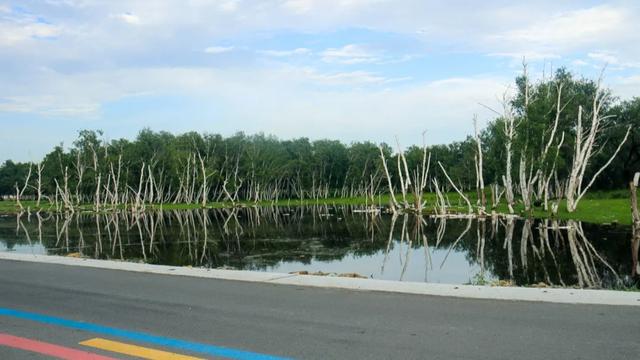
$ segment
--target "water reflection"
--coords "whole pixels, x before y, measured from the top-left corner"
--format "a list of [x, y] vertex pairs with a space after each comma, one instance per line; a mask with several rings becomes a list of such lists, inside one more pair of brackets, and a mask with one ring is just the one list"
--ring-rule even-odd
[[518, 219], [513, 217], [461, 218], [431, 217], [407, 214], [387, 214], [378, 209], [343, 206], [318, 206], [314, 207], [259, 207], [205, 210], [126, 212], [103, 214], [55, 214], [29, 213], [0, 217], [0, 250], [30, 252], [176, 265], [259, 270], [283, 272], [300, 271], [338, 273], [357, 273], [371, 278], [452, 283], [504, 284], [550, 286], [610, 287], [632, 283], [637, 256], [629, 252], [630, 228], [619, 226], [601, 226], [570, 221]]

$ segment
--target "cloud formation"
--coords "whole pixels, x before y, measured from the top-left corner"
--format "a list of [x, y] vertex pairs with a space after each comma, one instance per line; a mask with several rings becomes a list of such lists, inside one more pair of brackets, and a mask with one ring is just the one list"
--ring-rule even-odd
[[[621, 0], [604, 1], [597, 4], [544, 0], [529, 2], [486, 1], [481, 8], [473, 2], [444, 2], [425, 0], [283, 0], [160, 1], [54, 0], [24, 2], [15, 0], [0, 4], [0, 63], [5, 70], [0, 74], [0, 120], [20, 116], [48, 128], [64, 123], [99, 128], [119, 134], [122, 117], [142, 126], [178, 131], [187, 130], [267, 132], [282, 136], [330, 137], [350, 141], [355, 139], [388, 140], [391, 123], [402, 137], [430, 130], [438, 143], [464, 138], [470, 131], [469, 121], [474, 112], [483, 112], [477, 102], [494, 103], [519, 70], [523, 55], [531, 64], [532, 73], [544, 66], [565, 66], [591, 77], [608, 62], [607, 82], [621, 97], [637, 96], [640, 52], [638, 45], [640, 3]], [[61, 140], [53, 137], [31, 145], [45, 149]], [[179, 122], [166, 120], [175, 113], [182, 115]], [[139, 128], [131, 126], [125, 135], [132, 136]], [[171, 105], [174, 112], [153, 110]], [[64, 136], [74, 137], [74, 130]]]
[[204, 52], [210, 54], [220, 54], [228, 52], [233, 50], [235, 48], [232, 46], [226, 46], [228, 47], [222, 46], [211, 46], [204, 49]]

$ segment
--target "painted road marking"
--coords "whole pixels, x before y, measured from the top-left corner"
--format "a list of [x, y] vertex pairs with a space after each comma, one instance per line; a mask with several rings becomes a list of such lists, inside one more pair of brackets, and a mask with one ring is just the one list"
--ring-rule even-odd
[[41, 323], [97, 333], [110, 336], [124, 338], [136, 342], [145, 342], [165, 347], [200, 353], [215, 356], [241, 360], [282, 360], [287, 358], [212, 345], [153, 335], [145, 333], [109, 327], [101, 325], [78, 321], [6, 308], [0, 308], [0, 316], [6, 316], [33, 321]]
[[158, 350], [110, 340], [99, 338], [94, 338], [78, 343], [81, 345], [87, 346], [113, 352], [151, 360], [203, 360], [203, 359], [185, 355]]
[[61, 346], [53, 344], [15, 336], [4, 333], [0, 333], [0, 345], [41, 354], [53, 357], [60, 359], [69, 360], [116, 360], [116, 359], [109, 357]]

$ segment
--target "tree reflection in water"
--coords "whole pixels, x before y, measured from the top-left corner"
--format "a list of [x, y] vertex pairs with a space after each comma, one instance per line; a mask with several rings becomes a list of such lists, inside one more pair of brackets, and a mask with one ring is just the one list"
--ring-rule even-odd
[[0, 218], [0, 242], [8, 251], [18, 246], [32, 247], [40, 243], [50, 255], [67, 255], [174, 265], [273, 271], [350, 269], [375, 278], [402, 280], [465, 283], [478, 279], [505, 284], [550, 286], [613, 287], [621, 283], [630, 284], [633, 280], [633, 262], [636, 258], [630, 252], [631, 228], [622, 226], [602, 226], [571, 221], [520, 219], [512, 217], [463, 218], [456, 219], [405, 214], [387, 214], [379, 209], [342, 206], [290, 207], [264, 207], [133, 212], [54, 214], [35, 213]]

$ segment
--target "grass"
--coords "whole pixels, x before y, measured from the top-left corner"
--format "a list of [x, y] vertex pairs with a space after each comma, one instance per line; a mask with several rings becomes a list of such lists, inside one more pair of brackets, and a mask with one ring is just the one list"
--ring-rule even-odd
[[[610, 192], [597, 192], [589, 195], [581, 200], [576, 211], [572, 213], [566, 212], [566, 202], [562, 202], [558, 213], [555, 218], [563, 220], [575, 220], [601, 224], [608, 223], [631, 224], [630, 202], [628, 197], [623, 197], [624, 191], [614, 191]], [[303, 200], [295, 199], [282, 199], [277, 202], [259, 202], [257, 206], [269, 206], [273, 205], [282, 206], [325, 205], [365, 205], [368, 201], [363, 197], [352, 197], [350, 198], [333, 198], [316, 200], [310, 199]], [[147, 208], [169, 210], [181, 210], [202, 208], [201, 204], [173, 204], [159, 204], [147, 205]], [[16, 213], [20, 210], [14, 201], [0, 201], [0, 213]], [[462, 202], [457, 194], [447, 194], [453, 205], [457, 205], [452, 209], [461, 212], [467, 212], [466, 205]], [[550, 212], [546, 212], [540, 208], [536, 208], [530, 215], [536, 218], [554, 218]], [[207, 204], [207, 208], [228, 208], [232, 204], [227, 202], [212, 202]], [[389, 195], [384, 195], [376, 198], [375, 205], [381, 204], [385, 205], [389, 204]], [[427, 194], [425, 198], [429, 210], [435, 202], [435, 194]], [[34, 211], [38, 210], [35, 201], [23, 201], [23, 206]], [[518, 204], [515, 208], [516, 213], [523, 216], [527, 216], [522, 206]], [[92, 212], [92, 205], [88, 204], [80, 206], [80, 211]], [[503, 204], [496, 209], [497, 212], [507, 213], [507, 207]], [[51, 205], [44, 202], [40, 208], [45, 211], [51, 209]], [[244, 202], [240, 205], [249, 206], [257, 205], [252, 202]], [[475, 194], [470, 194], [471, 202], [475, 203]]]

